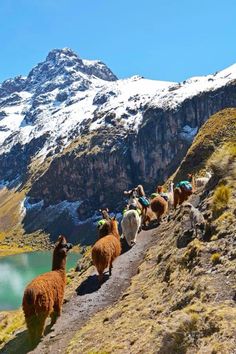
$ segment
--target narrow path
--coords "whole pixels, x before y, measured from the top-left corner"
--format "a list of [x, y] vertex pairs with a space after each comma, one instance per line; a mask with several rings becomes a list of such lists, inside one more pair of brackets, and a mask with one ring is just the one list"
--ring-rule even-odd
[[96, 273], [95, 272], [85, 280], [77, 290], [77, 294], [73, 295], [69, 302], [63, 306], [63, 313], [53, 328], [53, 332], [50, 332], [39, 344], [36, 349], [30, 352], [40, 354], [45, 353], [64, 353], [70, 340], [77, 331], [97, 312], [116, 302], [125, 290], [130, 285], [131, 279], [137, 272], [138, 266], [142, 261], [147, 249], [155, 243], [155, 238], [156, 230], [151, 230], [147, 231], [142, 231], [138, 236], [136, 245], [116, 259], [113, 269], [112, 276], [106, 280], [99, 289]]

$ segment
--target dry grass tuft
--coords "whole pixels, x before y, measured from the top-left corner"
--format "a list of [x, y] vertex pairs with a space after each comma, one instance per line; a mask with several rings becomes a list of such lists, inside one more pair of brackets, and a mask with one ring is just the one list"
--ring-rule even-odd
[[222, 214], [222, 213], [226, 208], [228, 205], [232, 192], [230, 187], [226, 185], [219, 185], [221, 186], [217, 187], [214, 193], [212, 200], [212, 209], [214, 214], [217, 215]]
[[213, 265], [215, 265], [221, 263], [221, 255], [219, 253], [215, 253], [211, 255], [210, 259]]

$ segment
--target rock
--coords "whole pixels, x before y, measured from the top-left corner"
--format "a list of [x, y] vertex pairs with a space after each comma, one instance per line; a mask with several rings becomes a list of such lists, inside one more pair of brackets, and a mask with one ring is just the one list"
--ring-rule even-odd
[[178, 236], [176, 243], [177, 247], [180, 248], [186, 247], [194, 238], [194, 230], [192, 229], [188, 230], [186, 230]]

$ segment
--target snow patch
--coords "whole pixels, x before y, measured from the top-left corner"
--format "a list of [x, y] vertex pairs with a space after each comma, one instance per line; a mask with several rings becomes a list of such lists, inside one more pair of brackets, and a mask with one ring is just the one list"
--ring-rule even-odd
[[192, 142], [194, 138], [198, 131], [198, 126], [194, 127], [193, 128], [188, 125], [186, 125], [182, 128], [182, 132], [180, 134], [181, 138], [188, 141], [188, 142]]

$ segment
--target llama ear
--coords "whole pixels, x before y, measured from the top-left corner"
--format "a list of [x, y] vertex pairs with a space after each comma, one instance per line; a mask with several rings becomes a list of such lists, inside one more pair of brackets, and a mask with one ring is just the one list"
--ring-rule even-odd
[[112, 216], [112, 220], [116, 220], [116, 214], [113, 218]]
[[58, 241], [58, 244], [62, 243], [65, 239], [66, 238], [62, 235], [61, 234], [58, 238], [57, 243]]
[[109, 212], [109, 209], [108, 208], [104, 209], [108, 212]]

